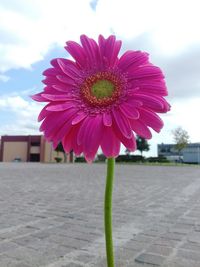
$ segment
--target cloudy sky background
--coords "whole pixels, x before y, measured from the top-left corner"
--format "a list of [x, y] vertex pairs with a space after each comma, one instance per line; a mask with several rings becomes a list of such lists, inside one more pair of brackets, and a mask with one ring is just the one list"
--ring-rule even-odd
[[38, 134], [38, 127], [37, 118], [41, 105], [32, 101], [29, 96], [42, 90], [42, 71], [49, 66], [49, 61], [56, 57], [69, 57], [63, 47], [67, 40], [79, 41], [79, 36], [84, 33], [96, 39], [99, 33], [105, 35], [114, 34], [123, 41], [122, 53], [128, 49], [146, 51], [150, 53], [151, 62], [161, 67], [165, 74], [169, 93], [168, 99], [173, 109], [167, 114], [162, 116], [165, 125], [160, 134], [153, 134], [153, 138], [150, 142], [152, 151], [147, 155], [156, 155], [156, 144], [173, 142], [171, 131], [179, 125], [189, 132], [190, 142], [200, 142], [200, 129], [199, 125], [200, 107], [200, 17], [199, 13], [200, 7], [200, 0], [122, 0], [59, 0], [55, 1], [45, 0], [0, 0], [0, 7], [0, 135], [33, 134]]

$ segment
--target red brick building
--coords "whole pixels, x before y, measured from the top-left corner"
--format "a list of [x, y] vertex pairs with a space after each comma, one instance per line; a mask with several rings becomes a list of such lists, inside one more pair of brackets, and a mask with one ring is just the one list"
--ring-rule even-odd
[[[0, 155], [0, 161], [7, 162], [17, 161], [28, 162], [56, 162], [55, 158], [58, 157], [62, 159], [63, 162], [64, 160], [64, 154], [61, 152], [57, 152], [53, 149], [52, 144], [46, 141], [43, 136], [39, 135], [17, 136], [7, 136], [7, 135], [1, 137]], [[73, 161], [73, 159], [72, 155], [66, 155], [66, 161], [69, 162]]]

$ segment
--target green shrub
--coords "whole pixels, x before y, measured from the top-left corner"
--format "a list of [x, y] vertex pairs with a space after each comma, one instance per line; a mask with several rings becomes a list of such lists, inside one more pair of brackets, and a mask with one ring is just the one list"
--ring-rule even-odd
[[56, 157], [54, 158], [57, 163], [60, 163], [62, 160], [62, 158], [60, 157]]
[[167, 158], [163, 156], [158, 156], [160, 157], [151, 157], [147, 158], [147, 161], [150, 162], [154, 162], [165, 163], [169, 163], [170, 162]]
[[76, 157], [75, 160], [75, 162], [79, 163], [86, 162], [85, 158], [83, 157]]
[[144, 162], [145, 160], [143, 156], [137, 155], [120, 155], [116, 158], [116, 162]]

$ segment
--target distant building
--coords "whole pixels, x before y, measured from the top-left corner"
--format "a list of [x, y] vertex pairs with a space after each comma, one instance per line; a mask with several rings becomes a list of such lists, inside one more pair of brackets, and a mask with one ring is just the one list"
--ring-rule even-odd
[[[56, 157], [59, 158], [63, 161], [64, 161], [64, 154], [61, 152], [57, 152], [53, 149], [52, 144], [46, 141], [43, 136], [39, 135], [29, 135], [27, 136], [2, 136], [1, 138], [0, 153], [0, 161], [7, 162], [17, 161], [28, 162], [56, 162]], [[72, 155], [66, 155], [66, 162], [73, 161], [73, 159]]]
[[163, 144], [158, 144], [157, 148], [158, 156], [163, 156], [172, 161], [181, 161], [185, 163], [196, 163], [200, 164], [200, 143], [189, 143], [179, 154], [177, 149], [175, 148], [175, 144], [165, 144], [161, 143]]
[[200, 164], [200, 143], [192, 143], [190, 144], [186, 147], [183, 149], [183, 158], [184, 162], [189, 163], [196, 163]]

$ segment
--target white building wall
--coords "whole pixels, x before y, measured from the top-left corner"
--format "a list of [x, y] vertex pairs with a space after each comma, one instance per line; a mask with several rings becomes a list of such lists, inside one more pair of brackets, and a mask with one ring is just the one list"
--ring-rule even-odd
[[192, 163], [196, 163], [200, 164], [200, 146], [195, 146], [197, 147], [188, 147], [183, 150], [183, 161], [185, 162]]

